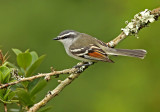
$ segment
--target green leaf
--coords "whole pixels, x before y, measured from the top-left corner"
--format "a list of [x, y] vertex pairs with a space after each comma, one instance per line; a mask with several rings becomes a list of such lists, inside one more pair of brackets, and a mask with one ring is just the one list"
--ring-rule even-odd
[[0, 89], [0, 99], [3, 100], [4, 98], [3, 99], [4, 95], [5, 90], [4, 89]]
[[9, 62], [7, 62], [7, 67], [12, 68], [18, 69], [19, 68], [15, 65]]
[[6, 60], [3, 64], [3, 66], [7, 66], [8, 64], [8, 62]]
[[32, 56], [32, 63], [34, 63], [38, 58], [38, 56], [36, 52], [34, 51], [30, 52], [30, 53]]
[[10, 82], [11, 72], [10, 70], [8, 73], [9, 74], [5, 74], [3, 82], [5, 83], [9, 83]]
[[0, 100], [0, 101], [7, 104], [8, 103], [9, 104], [13, 102], [9, 101], [5, 101], [1, 99]]
[[27, 88], [29, 92], [37, 85], [35, 84], [39, 84], [38, 83], [40, 79], [41, 78], [36, 78], [38, 79], [35, 79], [29, 83]]
[[18, 100], [11, 100], [12, 103], [18, 103], [20, 101]]
[[25, 81], [20, 83], [22, 84], [24, 88], [27, 88], [29, 83], [30, 82]]
[[39, 84], [35, 84], [37, 85], [32, 89], [30, 94], [31, 94], [32, 97], [40, 91], [45, 87], [47, 83], [46, 80], [42, 80], [37, 83]]
[[15, 96], [15, 92], [11, 91], [13, 92], [10, 92], [8, 96], [8, 100], [13, 100], [11, 99]]
[[12, 92], [10, 88], [6, 88], [8, 89], [1, 89], [0, 92], [0, 100], [5, 103], [11, 103], [11, 99], [15, 96], [14, 92]]
[[11, 91], [11, 89], [7, 89], [5, 95], [4, 96], [4, 100], [7, 101], [8, 100], [8, 96]]
[[[11, 74], [11, 69], [7, 68], [9, 67], [1, 66], [0, 69], [0, 73], [1, 77], [0, 75], [1, 83], [5, 84], [3, 83], [8, 83], [11, 75], [10, 72]], [[3, 81], [2, 79], [3, 77]]]
[[32, 76], [32, 75], [34, 72], [39, 66], [43, 60], [45, 56], [46, 55], [43, 55], [41, 56], [32, 64], [28, 70], [27, 69], [26, 77]]
[[32, 106], [34, 103], [31, 98], [30, 94], [24, 89], [22, 88], [18, 88], [16, 91], [17, 94], [20, 102], [25, 106]]
[[3, 84], [4, 80], [4, 77], [2, 72], [0, 70], [0, 84]]
[[27, 53], [22, 53], [18, 54], [17, 58], [17, 62], [19, 66], [25, 69], [30, 65], [32, 61], [32, 57], [30, 53], [29, 52]]
[[29, 50], [28, 48], [25, 52], [25, 53], [29, 53], [30, 48]]
[[6, 74], [10, 73], [10, 69], [8, 67], [2, 66], [1, 65], [0, 70], [4, 75], [8, 75]]
[[21, 53], [23, 52], [18, 49], [12, 48], [13, 52], [17, 55]]

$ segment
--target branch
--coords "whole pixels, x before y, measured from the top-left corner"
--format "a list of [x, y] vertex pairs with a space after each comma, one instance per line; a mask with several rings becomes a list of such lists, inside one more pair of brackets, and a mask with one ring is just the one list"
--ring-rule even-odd
[[49, 101], [56, 96], [68, 85], [76, 78], [81, 74], [79, 73], [75, 73], [77, 74], [73, 74], [69, 75], [69, 77], [62, 81], [59, 80], [58, 82], [60, 83], [55, 89], [49, 92], [48, 93], [44, 98], [45, 99], [43, 99], [39, 102], [29, 109], [30, 110], [26, 112], [35, 112], [43, 106]]
[[[5, 88], [9, 86], [17, 84], [21, 82], [28, 81], [30, 81], [41, 77], [45, 77], [45, 79], [47, 79], [51, 76], [56, 76], [62, 74], [71, 74], [65, 80], [61, 81], [59, 80], [58, 82], [60, 83], [56, 88], [49, 92], [48, 93], [43, 99], [28, 110], [28, 112], [35, 112], [43, 106], [49, 101], [56, 96], [68, 85], [84, 71], [88, 66], [83, 66], [79, 68], [73, 68], [67, 69], [60, 71], [53, 71], [50, 73], [45, 73], [36, 75], [31, 77], [23, 78], [18, 78], [18, 80], [17, 81], [6, 84], [2, 84], [0, 85], [0, 89]], [[139, 13], [134, 16], [134, 19], [130, 20], [132, 21], [128, 23], [126, 27], [122, 29], [123, 32], [118, 36], [116, 38], [106, 44], [110, 47], [114, 47], [120, 42], [126, 38], [127, 36], [134, 35], [136, 36], [140, 30], [148, 25], [148, 24], [153, 22], [157, 20], [160, 15], [160, 8], [158, 8], [151, 11], [147, 10], [146, 10]], [[77, 65], [81, 65], [84, 63], [80, 63]]]
[[8, 104], [4, 103], [4, 112], [8, 112], [7, 105]]
[[48, 78], [46, 77], [52, 76], [56, 76], [62, 74], [69, 74], [74, 73], [78, 71], [78, 68], [69, 68], [71, 69], [67, 69], [59, 71], [54, 71], [50, 73], [46, 73], [40, 74], [33, 76], [25, 78], [21, 78], [19, 77], [17, 81], [11, 82], [12, 83], [2, 84], [0, 85], [0, 89], [6, 88], [6, 87], [17, 84], [21, 82], [27, 81], [31, 81], [38, 78], [44, 77]]
[[146, 10], [139, 13], [134, 16], [134, 19], [130, 20], [132, 21], [128, 23], [126, 27], [121, 29], [123, 32], [120, 33], [116, 38], [106, 44], [110, 47], [114, 47], [120, 42], [126, 38], [128, 36], [133, 35], [137, 36], [138, 32], [143, 28], [148, 26], [148, 24], [153, 22], [157, 20], [158, 20], [158, 18], [160, 15], [160, 7], [155, 9], [154, 9], [151, 11], [147, 9]]
[[[47, 92], [49, 93], [43, 98], [45, 99], [43, 99], [28, 110], [27, 112], [35, 112], [39, 109], [46, 104], [47, 104], [48, 100], [49, 101], [56, 96], [68, 85], [75, 79], [78, 78], [78, 77], [82, 72], [83, 71], [87, 68], [89, 67], [87, 66], [84, 66], [80, 67], [80, 72], [78, 73], [73, 73], [70, 75], [64, 80], [63, 81], [59, 80], [57, 81], [60, 83], [56, 88], [51, 91]], [[83, 63], [78, 63], [78, 65], [83, 65]]]
[[[133, 22], [127, 23], [129, 24], [125, 27], [127, 28], [122, 29], [123, 32], [121, 34], [111, 41], [106, 44], [110, 47], [114, 47], [120, 42], [127, 37], [127, 36], [132, 35], [138, 34], [139, 30], [143, 28], [144, 27], [146, 27], [149, 23], [153, 22], [158, 19], [158, 18], [160, 15], [160, 8], [156, 8], [158, 9], [155, 9], [151, 11], [146, 10], [137, 14], [132, 21]], [[32, 107], [30, 108], [28, 112], [35, 112], [40, 108], [43, 106], [49, 101], [56, 96], [68, 85], [76, 78], [81, 74], [79, 73], [75, 74], [72, 74], [67, 78], [63, 81], [59, 81], [60, 83], [57, 87], [48, 93], [44, 98], [45, 99], [43, 99]], [[132, 24], [132, 29], [130, 25]], [[124, 31], [127, 30], [128, 30], [128, 32]]]

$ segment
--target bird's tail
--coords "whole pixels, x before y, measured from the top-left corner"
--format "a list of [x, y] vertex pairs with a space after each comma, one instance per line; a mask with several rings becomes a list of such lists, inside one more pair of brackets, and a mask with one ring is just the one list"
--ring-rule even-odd
[[107, 54], [112, 55], [119, 55], [124, 56], [135, 57], [139, 58], [144, 59], [145, 55], [146, 55], [147, 51], [142, 49], [132, 49], [134, 50], [130, 49], [120, 49], [108, 48], [106, 51]]

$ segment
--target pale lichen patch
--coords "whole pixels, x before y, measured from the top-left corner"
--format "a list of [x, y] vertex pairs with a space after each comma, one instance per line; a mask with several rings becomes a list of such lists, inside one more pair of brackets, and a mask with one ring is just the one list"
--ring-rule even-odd
[[139, 31], [141, 27], [146, 27], [148, 23], [151, 23], [155, 21], [154, 16], [155, 15], [152, 15], [150, 10], [146, 9], [144, 9], [146, 10], [139, 13], [134, 16], [134, 19], [130, 20], [132, 21], [128, 23], [128, 20], [127, 23], [126, 21], [127, 25], [126, 27], [121, 29], [127, 36], [130, 35], [135, 35], [137, 38], [138, 31]]

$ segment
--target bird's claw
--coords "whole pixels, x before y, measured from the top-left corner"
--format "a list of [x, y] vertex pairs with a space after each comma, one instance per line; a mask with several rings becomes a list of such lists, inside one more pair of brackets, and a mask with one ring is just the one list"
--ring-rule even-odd
[[72, 68], [77, 68], [79, 69], [75, 72], [77, 73], [81, 73], [82, 72], [91, 65], [95, 63], [93, 62], [83, 62], [83, 64], [78, 65], [80, 64], [78, 64]]

